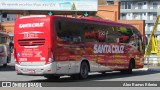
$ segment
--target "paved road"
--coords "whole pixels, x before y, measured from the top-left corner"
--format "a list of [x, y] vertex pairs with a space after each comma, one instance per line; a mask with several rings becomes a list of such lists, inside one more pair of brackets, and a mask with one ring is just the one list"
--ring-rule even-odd
[[[0, 81], [22, 81], [39, 82], [48, 82], [56, 85], [57, 86], [61, 84], [72, 86], [79, 84], [80, 85], [85, 85], [83, 84], [87, 85], [88, 83], [95, 82], [95, 80], [98, 85], [98, 82], [107, 81], [160, 81], [160, 72], [158, 71], [152, 71], [138, 70], [134, 70], [133, 74], [131, 75], [126, 74], [122, 74], [119, 72], [109, 72], [104, 75], [103, 75], [99, 73], [91, 73], [88, 79], [84, 80], [75, 80], [77, 81], [70, 79], [71, 78], [64, 76], [66, 77], [60, 77], [62, 78], [58, 81], [51, 80], [47, 80], [47, 79], [41, 76], [27, 76], [17, 75], [15, 71], [14, 65], [14, 61], [12, 57], [12, 62], [7, 66], [9, 67], [4, 67], [0, 66]], [[110, 88], [111, 90], [113, 89], [111, 88]], [[119, 87], [118, 89], [120, 89]]]

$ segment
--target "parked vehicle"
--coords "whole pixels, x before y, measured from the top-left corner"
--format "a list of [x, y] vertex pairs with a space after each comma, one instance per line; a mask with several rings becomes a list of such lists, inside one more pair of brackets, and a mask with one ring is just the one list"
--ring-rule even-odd
[[4, 66], [7, 66], [7, 62], [8, 64], [11, 60], [11, 52], [9, 46], [9, 41], [10, 43], [9, 38], [9, 37], [7, 33], [3, 32], [0, 32], [0, 64]]

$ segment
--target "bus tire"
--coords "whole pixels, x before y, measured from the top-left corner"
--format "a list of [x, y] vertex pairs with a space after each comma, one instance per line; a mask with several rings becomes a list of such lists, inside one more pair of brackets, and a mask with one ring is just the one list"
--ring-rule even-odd
[[72, 78], [70, 79], [77, 80], [79, 79], [79, 74], [75, 74], [70, 76]]
[[11, 61], [11, 57], [7, 56], [7, 63], [10, 63]]
[[103, 75], [107, 74], [106, 73], [105, 71], [100, 73]]
[[127, 71], [128, 71], [128, 74], [132, 74], [133, 73], [132, 69], [134, 68], [134, 61], [132, 59], [129, 64], [129, 67]]
[[120, 71], [123, 75], [124, 74], [129, 71], [127, 70], [122, 70]]
[[7, 63], [6, 63], [2, 65], [4, 66], [2, 67], [7, 67]]
[[60, 76], [48, 75], [44, 75], [44, 77], [50, 80], [59, 80]]
[[6, 61], [3, 65], [3, 67], [7, 67], [7, 62], [8, 58], [7, 56]]
[[82, 62], [81, 64], [79, 77], [81, 78], [79, 79], [86, 79], [88, 76], [89, 71], [89, 67], [87, 63], [86, 62]]

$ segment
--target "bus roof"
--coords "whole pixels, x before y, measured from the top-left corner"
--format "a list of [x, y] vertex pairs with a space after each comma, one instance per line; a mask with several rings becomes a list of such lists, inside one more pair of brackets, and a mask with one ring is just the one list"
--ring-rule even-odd
[[54, 16], [42, 15], [32, 15], [30, 16], [24, 16], [19, 18], [19, 19], [32, 18], [47, 18], [45, 17], [50, 18], [54, 18], [64, 20], [68, 20], [78, 22], [89, 23], [90, 22], [96, 24], [102, 24], [107, 25], [114, 26], [123, 27], [121, 26], [128, 28], [133, 28], [135, 27], [129, 24], [127, 24], [119, 23], [114, 21], [102, 19], [90, 17], [80, 18], [76, 18], [66, 17], [60, 16], [56, 16], [52, 15]]
[[18, 19], [30, 18], [41, 17], [48, 17], [45, 15], [32, 15], [28, 16], [23, 16]]
[[68, 17], [56, 16], [52, 16], [52, 17], [61, 19], [66, 20], [72, 20], [76, 22], [83, 22], [87, 23], [90, 22], [100, 24], [110, 25], [114, 26], [123, 27], [121, 26], [129, 28], [131, 28], [135, 27], [129, 24], [127, 24], [119, 23], [114, 21], [102, 19], [89, 17], [81, 18], [72, 18]]

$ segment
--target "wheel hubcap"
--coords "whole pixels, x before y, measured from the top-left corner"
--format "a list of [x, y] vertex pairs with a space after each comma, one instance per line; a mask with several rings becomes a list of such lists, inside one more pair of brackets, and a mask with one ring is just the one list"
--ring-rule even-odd
[[87, 66], [85, 64], [82, 68], [82, 70], [81, 74], [83, 78], [86, 78], [88, 73]]

